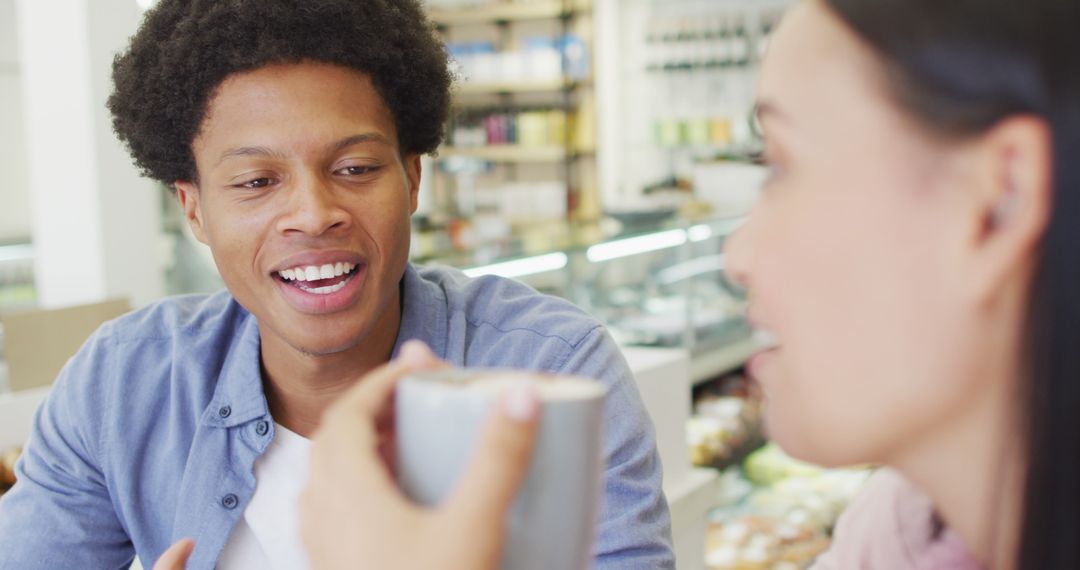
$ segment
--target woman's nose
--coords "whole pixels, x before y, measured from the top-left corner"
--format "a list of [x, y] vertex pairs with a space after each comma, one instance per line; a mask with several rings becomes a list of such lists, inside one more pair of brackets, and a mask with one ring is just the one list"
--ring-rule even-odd
[[742, 288], [750, 288], [750, 259], [752, 255], [751, 232], [751, 220], [748, 221], [726, 238], [723, 248], [725, 257], [725, 270], [729, 279]]

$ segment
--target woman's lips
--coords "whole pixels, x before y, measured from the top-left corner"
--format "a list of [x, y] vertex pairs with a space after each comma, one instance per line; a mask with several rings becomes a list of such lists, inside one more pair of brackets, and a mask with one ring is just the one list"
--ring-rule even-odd
[[755, 353], [748, 361], [747, 366], [747, 370], [752, 378], [760, 382], [763, 374], [771, 361], [775, 359], [778, 348], [771, 348], [773, 349], [762, 350]]
[[756, 327], [753, 332], [753, 339], [757, 350], [748, 361], [747, 368], [749, 375], [760, 383], [770, 362], [775, 359], [779, 350], [779, 342], [776, 336], [770, 331], [764, 328]]

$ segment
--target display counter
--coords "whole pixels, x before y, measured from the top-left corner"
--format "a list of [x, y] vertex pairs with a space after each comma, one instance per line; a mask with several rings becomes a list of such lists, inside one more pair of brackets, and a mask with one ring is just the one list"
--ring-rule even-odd
[[453, 240], [446, 233], [420, 232], [415, 238], [414, 262], [437, 263], [462, 268], [469, 276], [498, 275], [518, 279], [545, 293], [566, 298], [604, 322], [620, 345], [685, 349], [691, 356], [690, 376], [695, 384], [740, 368], [754, 351], [750, 328], [745, 319], [745, 297], [741, 289], [727, 278], [723, 242], [744, 222], [742, 216], [690, 220], [673, 218], [629, 225], [612, 221], [596, 224], [567, 224], [513, 232], [514, 239], [458, 251], [448, 247]]

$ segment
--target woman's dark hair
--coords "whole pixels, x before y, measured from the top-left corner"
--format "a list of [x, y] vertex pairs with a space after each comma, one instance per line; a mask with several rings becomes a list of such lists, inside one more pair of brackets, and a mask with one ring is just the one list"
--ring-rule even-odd
[[1028, 458], [1017, 568], [1037, 570], [1080, 569], [1080, 1], [1066, 0], [825, 0], [831, 9], [878, 53], [886, 72], [889, 89], [901, 106], [934, 132], [958, 136], [978, 135], [1013, 115], [1030, 115], [1043, 119], [1053, 132], [1053, 206], [1050, 222], [1043, 237], [1029, 302], [1024, 351], [1026, 381], [1020, 395], [1025, 405], [1022, 428]]
[[442, 141], [449, 109], [452, 78], [444, 45], [417, 0], [161, 0], [144, 18], [127, 51], [116, 57], [113, 66], [114, 91], [108, 101], [116, 134], [126, 144], [143, 174], [171, 186], [175, 180], [198, 181], [191, 144], [198, 134], [211, 96], [226, 77], [272, 64], [313, 61], [336, 64], [367, 74], [393, 115], [402, 154], [434, 152]]

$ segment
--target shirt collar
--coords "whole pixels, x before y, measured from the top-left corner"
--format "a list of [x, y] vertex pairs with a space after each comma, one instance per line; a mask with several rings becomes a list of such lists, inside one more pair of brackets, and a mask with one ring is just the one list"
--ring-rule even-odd
[[230, 428], [260, 418], [269, 417], [269, 410], [262, 384], [259, 329], [257, 319], [246, 310], [237, 306], [238, 323], [235, 327], [235, 339], [226, 356], [217, 380], [215, 391], [210, 403], [202, 414], [202, 423], [217, 427]]
[[392, 355], [396, 358], [401, 347], [406, 341], [415, 339], [425, 342], [440, 359], [446, 359], [448, 327], [448, 310], [446, 293], [438, 284], [425, 280], [410, 262], [406, 268], [402, 281], [402, 315], [398, 335]]
[[[222, 365], [213, 397], [202, 415], [202, 422], [207, 425], [228, 428], [269, 416], [269, 410], [263, 387], [261, 368], [260, 339], [257, 319], [239, 305], [236, 310], [240, 321], [236, 326], [237, 336]], [[412, 264], [407, 264], [401, 283], [402, 315], [397, 338], [392, 354], [395, 358], [404, 342], [414, 339], [424, 341], [440, 359], [446, 359], [446, 345], [448, 326], [446, 294], [438, 284], [424, 280]]]

